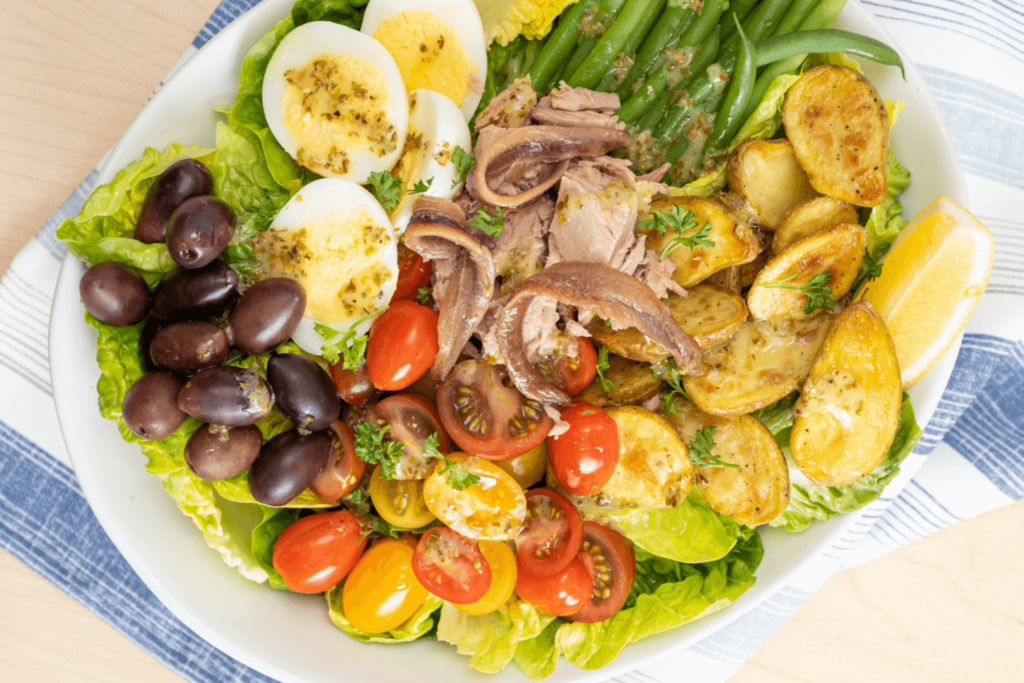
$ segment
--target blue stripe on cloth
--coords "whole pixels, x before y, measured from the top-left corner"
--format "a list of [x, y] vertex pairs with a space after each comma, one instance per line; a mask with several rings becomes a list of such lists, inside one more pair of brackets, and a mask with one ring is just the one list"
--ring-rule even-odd
[[195, 48], [200, 48], [221, 30], [239, 16], [259, 3], [259, 0], [224, 0], [214, 11], [192, 43]]
[[271, 679], [247, 667], [226, 655], [195, 634], [168, 611], [131, 568], [106, 535], [85, 499], [72, 470], [0, 420], [0, 546], [150, 653], [167, 667], [196, 683], [275, 683]]
[[811, 592], [785, 586], [749, 612], [741, 619], [737, 620], [692, 645], [693, 650], [710, 658], [735, 663], [745, 662], [788, 621], [811, 596]]

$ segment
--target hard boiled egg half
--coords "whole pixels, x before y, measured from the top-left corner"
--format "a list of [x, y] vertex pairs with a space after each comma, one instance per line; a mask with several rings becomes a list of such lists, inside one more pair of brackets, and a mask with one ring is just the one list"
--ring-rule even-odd
[[[373, 195], [357, 184], [339, 179], [321, 179], [306, 185], [280, 210], [268, 230], [252, 240], [262, 277], [289, 277], [300, 283], [306, 291], [307, 302], [304, 316], [292, 338], [305, 351], [320, 355], [325, 341], [339, 342], [329, 331], [326, 337], [315, 328], [319, 324], [343, 333], [355, 324], [389, 304], [398, 282], [397, 245], [388, 217]], [[359, 327], [369, 327], [370, 319]]]
[[487, 55], [481, 19], [473, 0], [370, 0], [364, 15], [361, 31], [379, 41], [393, 57], [401, 73], [408, 91], [427, 89], [443, 94], [459, 106], [467, 122], [472, 118], [481, 99], [487, 71]]
[[436, 92], [420, 89], [409, 93], [410, 110], [409, 127], [403, 154], [391, 172], [403, 183], [401, 201], [390, 215], [396, 234], [402, 234], [407, 226], [417, 198], [424, 195], [448, 199], [452, 199], [461, 187], [460, 173], [452, 158], [456, 148], [460, 147], [467, 152], [471, 150], [471, 140], [469, 128], [460, 111], [450, 99]]
[[289, 154], [302, 166], [320, 175], [360, 183], [366, 182], [372, 172], [389, 170], [402, 153], [408, 124], [408, 101], [401, 73], [393, 58], [380, 43], [357, 31], [335, 23], [322, 21], [303, 24], [286, 35], [273, 54], [268, 65], [263, 86], [264, 112], [272, 133]]

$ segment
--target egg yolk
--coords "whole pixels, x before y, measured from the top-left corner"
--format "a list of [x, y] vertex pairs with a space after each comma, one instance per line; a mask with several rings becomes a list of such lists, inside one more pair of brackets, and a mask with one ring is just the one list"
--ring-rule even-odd
[[298, 144], [296, 158], [299, 164], [321, 174], [341, 176], [348, 172], [352, 153], [367, 149], [381, 158], [394, 151], [398, 143], [397, 131], [386, 115], [389, 98], [386, 80], [377, 68], [367, 60], [347, 55], [325, 54], [312, 60], [300, 68], [285, 71], [286, 85], [282, 102], [282, 110], [285, 127]]
[[377, 310], [381, 304], [382, 287], [393, 277], [392, 269], [380, 262], [379, 252], [393, 241], [388, 230], [375, 222], [367, 212], [352, 216], [331, 216], [314, 220], [297, 230], [281, 230], [272, 228], [253, 239], [253, 247], [259, 259], [261, 275], [293, 278], [303, 286], [307, 297], [305, 317], [330, 325], [341, 326]]
[[373, 35], [388, 51], [396, 61], [408, 91], [419, 89], [427, 89], [443, 94], [461, 107], [467, 95], [470, 79], [479, 68], [471, 64], [464, 48], [452, 29], [435, 15], [428, 12], [411, 10], [396, 14], [380, 24]]

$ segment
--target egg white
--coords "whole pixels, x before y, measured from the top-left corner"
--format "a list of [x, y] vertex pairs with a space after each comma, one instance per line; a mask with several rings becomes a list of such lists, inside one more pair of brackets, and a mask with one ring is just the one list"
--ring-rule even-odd
[[393, 58], [380, 43], [353, 29], [331, 22], [309, 22], [298, 27], [286, 35], [273, 54], [267, 67], [263, 87], [264, 112], [271, 130], [277, 140], [292, 157], [298, 160], [300, 145], [287, 128], [283, 112], [283, 103], [287, 86], [285, 73], [292, 69], [300, 69], [316, 58], [326, 55], [348, 56], [364, 60], [377, 69], [386, 84], [387, 93], [377, 93], [386, 96], [385, 115], [397, 133], [397, 144], [392, 152], [380, 155], [373, 148], [349, 149], [349, 167], [347, 172], [341, 173], [315, 169], [321, 175], [361, 183], [366, 182], [372, 172], [385, 171], [391, 167], [402, 152], [408, 124], [408, 100], [402, 76]]
[[393, 16], [406, 11], [421, 11], [431, 13], [452, 29], [465, 51], [471, 66], [476, 71], [470, 75], [470, 82], [465, 99], [460, 107], [466, 121], [471, 120], [480, 102], [487, 71], [487, 49], [480, 14], [473, 0], [370, 0], [366, 8], [360, 32], [372, 37], [379, 26]]

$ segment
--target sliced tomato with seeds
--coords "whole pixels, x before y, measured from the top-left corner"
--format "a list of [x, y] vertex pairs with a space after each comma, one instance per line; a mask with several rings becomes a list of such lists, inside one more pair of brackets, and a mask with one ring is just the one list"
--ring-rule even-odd
[[619, 532], [591, 521], [584, 521], [583, 526], [583, 544], [578, 556], [593, 578], [592, 594], [589, 603], [569, 618], [574, 621], [592, 623], [603, 621], [615, 615], [622, 607], [631, 591], [636, 571], [635, 554], [631, 543]]
[[570, 563], [580, 550], [582, 542], [582, 520], [573, 503], [557, 492], [542, 488], [528, 491], [526, 495], [526, 516], [523, 528], [516, 539], [517, 551], [517, 564], [521, 570], [540, 576], [547, 576], [558, 572]]
[[448, 527], [435, 527], [425, 532], [418, 542], [412, 561], [413, 571], [422, 585], [435, 595], [454, 604], [469, 604], [481, 599], [488, 591], [492, 582], [492, 570], [477, 543], [468, 539]]
[[467, 360], [456, 365], [438, 389], [438, 409], [442, 422], [452, 439], [466, 452], [490, 459], [503, 459], [518, 456], [536, 447], [549, 433], [554, 423], [539, 403], [523, 396], [512, 384], [504, 367], [492, 365], [483, 360]]
[[590, 340], [584, 337], [578, 337], [577, 341], [579, 349], [579, 354], [575, 356], [564, 356], [557, 362], [556, 368], [561, 376], [563, 391], [570, 396], [574, 396], [591, 384], [596, 376], [597, 360], [597, 354], [594, 346]]
[[333, 436], [331, 453], [328, 462], [310, 485], [310, 489], [322, 500], [332, 502], [337, 501], [356, 487], [364, 476], [366, 464], [355, 455], [353, 429], [341, 421], [335, 421], [330, 428]]
[[521, 571], [517, 575], [515, 591], [520, 597], [550, 615], [569, 617], [585, 609], [590, 600], [594, 584], [590, 573], [578, 555], [561, 570], [551, 575], [540, 576]]
[[438, 450], [443, 454], [448, 454], [451, 449], [450, 440], [433, 405], [423, 397], [411, 394], [398, 394], [387, 397], [375, 406], [373, 413], [378, 424], [385, 423], [390, 427], [385, 438], [401, 443], [404, 450], [397, 463], [395, 480], [416, 480], [425, 479], [433, 470], [437, 460], [423, 456], [425, 442], [433, 433], [438, 435]]
[[415, 299], [419, 289], [429, 286], [432, 273], [432, 262], [424, 260], [419, 254], [405, 246], [402, 242], [398, 244], [398, 278], [395, 292], [392, 297], [392, 301], [404, 299]]

